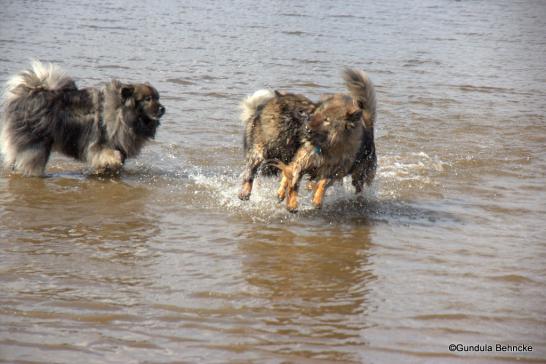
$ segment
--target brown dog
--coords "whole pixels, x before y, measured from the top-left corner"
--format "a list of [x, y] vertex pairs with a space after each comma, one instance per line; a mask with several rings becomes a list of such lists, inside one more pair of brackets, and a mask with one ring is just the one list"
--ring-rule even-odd
[[263, 162], [267, 160], [274, 159], [285, 163], [289, 163], [306, 138], [303, 127], [316, 106], [312, 101], [301, 95], [289, 93], [272, 92], [268, 90], [260, 90], [244, 100], [241, 105], [243, 110], [241, 118], [245, 124], [244, 145], [246, 164], [243, 174], [243, 181], [242, 188], [238, 197], [243, 200], [249, 200], [255, 175], [261, 166], [262, 174], [272, 174], [279, 171]]
[[292, 212], [297, 211], [298, 203], [297, 199], [299, 186], [302, 176], [308, 174], [312, 180], [316, 181], [313, 199], [313, 205], [320, 209], [326, 189], [336, 181], [350, 174], [357, 193], [361, 193], [364, 182], [369, 185], [375, 176], [376, 160], [373, 129], [376, 116], [376, 104], [375, 91], [372, 83], [364, 72], [356, 70], [346, 69], [343, 76], [350, 95], [338, 94], [326, 98], [315, 110], [306, 126], [314, 136], [311, 140], [303, 142], [289, 165], [279, 160], [275, 165], [282, 170], [283, 176], [278, 193], [279, 199], [284, 199], [287, 194], [287, 209]]

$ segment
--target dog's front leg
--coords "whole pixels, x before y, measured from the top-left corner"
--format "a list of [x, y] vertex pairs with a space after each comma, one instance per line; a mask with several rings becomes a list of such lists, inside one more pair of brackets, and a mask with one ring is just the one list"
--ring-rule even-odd
[[298, 204], [298, 186], [297, 186], [293, 188], [292, 187], [288, 189], [287, 206], [287, 210], [294, 213], [297, 212]]
[[324, 178], [320, 180], [316, 183], [316, 187], [312, 202], [312, 203], [315, 207], [316, 208], [321, 208], [323, 203], [323, 199], [327, 188], [329, 185], [329, 179]]
[[317, 182], [311, 180], [309, 181], [308, 181], [306, 185], [306, 189], [309, 191], [313, 191], [313, 194], [316, 191], [317, 187]]
[[291, 212], [297, 212], [298, 204], [298, 191], [300, 182], [302, 177], [301, 167], [297, 165], [292, 169], [292, 178], [288, 181], [287, 194], [287, 210]]
[[293, 178], [293, 174], [292, 167], [289, 165], [284, 165], [283, 163], [283, 167], [281, 169], [282, 173], [282, 177], [279, 188], [277, 192], [277, 194], [279, 202], [282, 202], [285, 198], [291, 182]]
[[123, 156], [121, 152], [115, 149], [109, 148], [103, 148], [93, 152], [91, 159], [91, 166], [96, 174], [111, 173], [117, 173], [122, 168], [124, 160]]
[[282, 177], [279, 188], [277, 192], [277, 196], [280, 203], [281, 202], [285, 199], [288, 186], [289, 182], [289, 178], [286, 176], [284, 172], [282, 173]]

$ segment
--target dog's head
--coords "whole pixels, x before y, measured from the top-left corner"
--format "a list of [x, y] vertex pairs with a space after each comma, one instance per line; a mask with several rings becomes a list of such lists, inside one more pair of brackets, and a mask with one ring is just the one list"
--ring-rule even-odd
[[333, 145], [341, 142], [357, 128], [362, 127], [362, 111], [354, 102], [352, 98], [346, 95], [336, 94], [325, 98], [313, 113], [309, 121], [306, 125], [308, 131], [318, 139]]
[[165, 107], [159, 101], [159, 93], [155, 88], [148, 84], [121, 84], [119, 90], [119, 94], [122, 105], [129, 108], [135, 113], [135, 117], [131, 120], [136, 133], [142, 136], [153, 138], [157, 128], [160, 123], [160, 119], [165, 112]]

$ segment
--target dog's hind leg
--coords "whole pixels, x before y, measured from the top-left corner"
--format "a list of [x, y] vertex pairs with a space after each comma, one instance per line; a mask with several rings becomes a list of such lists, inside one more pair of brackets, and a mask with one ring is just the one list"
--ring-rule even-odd
[[9, 137], [9, 132], [5, 127], [0, 136], [0, 146], [1, 152], [3, 159], [3, 164], [4, 168], [11, 171], [14, 167], [17, 152], [13, 146]]
[[352, 172], [352, 184], [355, 188], [356, 195], [361, 193], [363, 188], [364, 180], [362, 173], [361, 169], [360, 168]]
[[243, 175], [243, 182], [241, 190], [238, 197], [242, 200], [248, 200], [250, 197], [253, 185], [253, 181], [259, 167], [264, 161], [263, 153], [259, 153], [254, 151], [249, 153], [247, 157], [247, 161]]
[[371, 167], [366, 171], [365, 180], [365, 182], [367, 186], [370, 186], [373, 181], [375, 177], [376, 172], [376, 168], [375, 165]]
[[45, 168], [51, 152], [51, 144], [40, 143], [42, 144], [33, 145], [19, 151], [16, 156], [14, 165], [16, 170], [26, 176], [41, 176], [44, 174]]
[[355, 188], [356, 194], [361, 193], [365, 182], [367, 186], [370, 186], [374, 178], [376, 173], [377, 163], [375, 153], [372, 153], [365, 159], [360, 162], [355, 169], [352, 174], [352, 183]]

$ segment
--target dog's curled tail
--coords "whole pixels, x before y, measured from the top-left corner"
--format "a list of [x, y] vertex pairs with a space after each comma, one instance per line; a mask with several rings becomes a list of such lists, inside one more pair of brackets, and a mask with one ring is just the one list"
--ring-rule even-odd
[[254, 116], [259, 106], [263, 104], [274, 97], [276, 95], [270, 90], [262, 89], [255, 92], [251, 95], [242, 100], [240, 107], [242, 111], [241, 112], [240, 118], [243, 123], [246, 123], [250, 118]]
[[76, 88], [74, 81], [63, 71], [56, 65], [50, 63], [44, 64], [36, 60], [31, 62], [31, 68], [23, 71], [12, 77], [7, 81], [4, 93], [4, 100], [8, 102], [20, 96], [40, 90], [59, 90], [67, 88]]
[[351, 95], [356, 101], [358, 105], [363, 111], [363, 115], [366, 127], [374, 127], [376, 116], [376, 98], [375, 89], [373, 84], [366, 73], [359, 70], [346, 68], [343, 73], [343, 77], [345, 84]]

